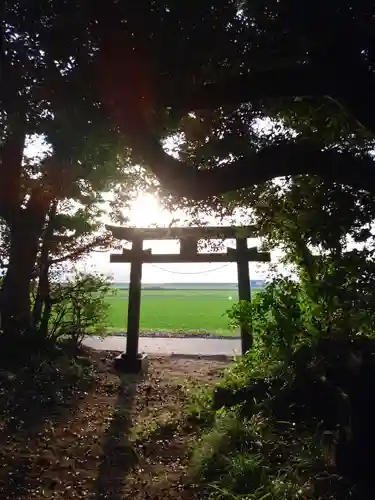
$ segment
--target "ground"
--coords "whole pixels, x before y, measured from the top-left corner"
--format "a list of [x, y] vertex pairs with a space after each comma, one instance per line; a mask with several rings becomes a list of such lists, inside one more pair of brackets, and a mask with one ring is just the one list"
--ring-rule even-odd
[[[140, 328], [144, 331], [182, 332], [206, 332], [224, 335], [238, 335], [228, 327], [228, 320], [225, 313], [239, 297], [237, 291], [232, 289], [209, 290], [197, 289], [186, 290], [182, 289], [170, 290], [143, 290], [142, 295]], [[109, 323], [110, 328], [117, 333], [124, 330], [126, 326], [128, 292], [124, 290], [117, 290], [116, 294], [107, 296], [110, 304]]]
[[[62, 499], [78, 498], [119, 500], [129, 498], [143, 500], [204, 498], [201, 493], [186, 485], [186, 468], [190, 447], [196, 431], [181, 415], [187, 400], [187, 390], [194, 384], [210, 384], [226, 366], [226, 362], [160, 357], [150, 358], [149, 375], [144, 378], [125, 376], [120, 378], [112, 371], [114, 353], [95, 352], [90, 350], [80, 357], [68, 378], [69, 388], [65, 393], [62, 385], [50, 380], [63, 370], [54, 368], [47, 380], [40, 382], [40, 392], [36, 391], [35, 381], [41, 379], [28, 373], [25, 380], [18, 374], [2, 371], [0, 383], [1, 432], [0, 437], [0, 496], [1, 500]], [[77, 377], [77, 365], [82, 370], [90, 369], [84, 377]]]

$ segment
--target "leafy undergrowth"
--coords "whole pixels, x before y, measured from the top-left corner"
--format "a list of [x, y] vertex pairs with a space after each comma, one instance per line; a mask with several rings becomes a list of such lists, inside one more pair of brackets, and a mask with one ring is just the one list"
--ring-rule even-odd
[[305, 346], [297, 350], [290, 364], [286, 367], [271, 360], [258, 360], [256, 352], [233, 365], [216, 387], [200, 397], [195, 409], [196, 417], [201, 410], [202, 422], [206, 428], [195, 447], [190, 466], [190, 479], [206, 487], [212, 499], [223, 500], [245, 499], [268, 500], [294, 499], [335, 500], [373, 498], [373, 458], [375, 438], [375, 398], [373, 388], [375, 381], [375, 342], [367, 339], [349, 338], [342, 340], [334, 339], [322, 340], [314, 347]]
[[161, 358], [151, 359], [148, 377], [119, 376], [112, 369], [114, 353], [101, 353], [85, 349], [75, 357], [60, 355], [49, 362], [35, 358], [23, 369], [9, 368], [0, 372], [0, 496], [2, 500], [45, 498], [52, 499], [86, 498], [119, 500], [124, 498], [143, 499], [184, 499], [204, 498], [203, 494], [187, 480], [187, 467], [193, 442], [196, 438], [198, 417], [194, 413], [194, 395], [188, 419], [184, 413], [193, 386], [212, 383], [226, 364], [214, 361]]
[[[168, 330], [164, 329], [141, 329], [140, 336], [147, 337], [159, 336], [164, 337], [208, 337], [206, 338], [215, 337], [221, 337], [240, 338], [238, 330], [232, 329], [219, 329], [215, 330], [199, 329], [172, 329]], [[115, 336], [126, 336], [126, 331], [118, 331], [120, 330], [112, 327], [106, 329], [106, 335]], [[93, 329], [91, 332], [90, 333], [96, 333]]]

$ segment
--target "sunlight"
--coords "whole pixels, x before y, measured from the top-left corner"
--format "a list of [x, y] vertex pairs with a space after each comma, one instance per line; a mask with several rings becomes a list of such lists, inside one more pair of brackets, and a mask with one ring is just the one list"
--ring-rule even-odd
[[150, 194], [140, 194], [137, 199], [133, 202], [129, 218], [130, 224], [139, 227], [148, 227], [155, 224], [162, 226], [169, 224], [172, 219], [172, 214], [162, 208], [161, 204], [156, 197]]

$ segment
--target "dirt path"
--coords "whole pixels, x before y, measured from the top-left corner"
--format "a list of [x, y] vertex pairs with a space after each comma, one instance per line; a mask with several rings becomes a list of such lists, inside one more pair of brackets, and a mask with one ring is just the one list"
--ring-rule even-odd
[[179, 359], [168, 357], [154, 357], [150, 359], [149, 375], [142, 380], [135, 377], [124, 377], [120, 380], [112, 369], [113, 353], [91, 353], [97, 365], [95, 384], [88, 390], [80, 394], [78, 406], [69, 408], [63, 417], [56, 415], [39, 426], [26, 431], [15, 429], [14, 433], [5, 436], [0, 443], [0, 500], [63, 499], [108, 499], [112, 500], [135, 499], [142, 500], [203, 498], [198, 492], [185, 487], [186, 469], [190, 444], [194, 436], [194, 431], [182, 425], [181, 411], [186, 401], [186, 388], [193, 384], [211, 384], [228, 363], [216, 361]]

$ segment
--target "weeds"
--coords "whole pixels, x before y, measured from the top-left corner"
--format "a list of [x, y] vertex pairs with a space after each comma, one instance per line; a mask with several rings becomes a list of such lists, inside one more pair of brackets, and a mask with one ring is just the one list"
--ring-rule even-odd
[[186, 404], [184, 410], [184, 417], [189, 424], [198, 425], [202, 428], [211, 425], [216, 414], [213, 410], [213, 395], [212, 388], [204, 387], [185, 386], [186, 400]]
[[[301, 499], [328, 500], [361, 499], [368, 491], [342, 469], [339, 461], [348, 463], [353, 445], [340, 436], [347, 425], [344, 412], [332, 413], [338, 402], [339, 392], [349, 393], [349, 399], [357, 396], [358, 390], [339, 389], [345, 381], [345, 371], [350, 372], [350, 366], [345, 368], [344, 361], [353, 347], [353, 342], [348, 342], [346, 347], [341, 346], [340, 356], [338, 341], [333, 339], [332, 345], [309, 347], [308, 361], [303, 363], [299, 359], [289, 367], [276, 362], [264, 363], [259, 353], [251, 353], [231, 366], [217, 384], [210, 389], [201, 389], [190, 396], [190, 404], [186, 409], [188, 418], [193, 418], [203, 423], [203, 432], [194, 447], [190, 463], [189, 477], [191, 482], [205, 486], [214, 500], [249, 499], [296, 500]], [[319, 382], [324, 363], [326, 363], [330, 380], [324, 378]], [[352, 454], [351, 460], [357, 462], [362, 459], [359, 454], [355, 459]]]

